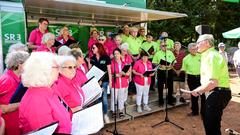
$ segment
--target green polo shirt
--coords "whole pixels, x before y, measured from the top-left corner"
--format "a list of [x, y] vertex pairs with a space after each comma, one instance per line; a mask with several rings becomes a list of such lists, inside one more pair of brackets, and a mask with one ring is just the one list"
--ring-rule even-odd
[[201, 62], [201, 66], [200, 70], [201, 76], [201, 84], [206, 84], [211, 79], [218, 80], [218, 87], [223, 87], [228, 88], [230, 87], [229, 82], [229, 76], [227, 64], [225, 60], [224, 59], [221, 54], [212, 47], [213, 48], [210, 48], [204, 52], [202, 53]]
[[[152, 41], [153, 42], [145, 42], [141, 45], [141, 49], [145, 50], [147, 53], [148, 51], [152, 46], [154, 50], [154, 52], [158, 52], [157, 51], [158, 44], [156, 42]], [[153, 58], [153, 54], [152, 56], [151, 54], [149, 58]]]
[[[174, 41], [171, 39], [167, 38], [166, 42], [167, 46], [167, 49], [173, 49], [174, 47]], [[160, 43], [163, 41], [160, 40], [155, 41], [160, 45]]]
[[199, 54], [197, 54], [194, 56], [190, 54], [189, 54], [185, 57], [184, 57], [181, 70], [185, 71], [187, 74], [194, 75], [200, 75], [200, 71], [201, 55]]
[[[167, 50], [166, 53], [163, 51], [161, 50], [156, 53], [155, 54], [153, 57], [152, 63], [157, 64], [159, 64], [161, 59], [171, 63], [174, 61], [175, 61], [175, 57], [173, 53], [172, 52], [172, 51]], [[163, 69], [159, 68], [162, 70], [165, 70]]]
[[123, 34], [121, 34], [122, 43], [125, 43], [129, 37], [131, 35], [127, 36]]
[[142, 44], [144, 40], [145, 42], [146, 40], [146, 36], [139, 36], [138, 38], [141, 42]]
[[139, 54], [141, 45], [141, 41], [137, 38], [134, 38], [134, 37], [130, 35], [126, 42], [128, 43], [129, 47], [128, 49], [132, 55], [136, 55]]

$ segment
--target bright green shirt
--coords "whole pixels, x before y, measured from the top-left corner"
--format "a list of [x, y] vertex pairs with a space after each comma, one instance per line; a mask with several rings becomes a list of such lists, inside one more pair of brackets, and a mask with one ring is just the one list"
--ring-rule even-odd
[[128, 49], [132, 55], [136, 55], [139, 54], [141, 45], [141, 41], [137, 38], [134, 38], [134, 37], [130, 35], [126, 42], [128, 43], [129, 47]]
[[[152, 41], [153, 42], [148, 43], [150, 42], [145, 42], [141, 45], [141, 49], [145, 50], [147, 53], [148, 51], [152, 46], [154, 50], [154, 52], [157, 52], [157, 48], [158, 44], [156, 42]], [[153, 58], [153, 54], [152, 56], [151, 54], [149, 58]]]
[[146, 36], [139, 36], [138, 38], [141, 42], [142, 44], [144, 40], [145, 42], [146, 40]]
[[[166, 61], [170, 63], [172, 63], [176, 59], [173, 53], [171, 53], [173, 52], [168, 50], [165, 52], [161, 50], [156, 53], [155, 54], [153, 57], [152, 63], [157, 64], [159, 64], [161, 59]], [[162, 70], [164, 70], [163, 68]]]
[[[166, 39], [167, 49], [174, 49], [174, 41], [171, 39], [168, 38]], [[158, 40], [156, 41], [160, 46], [160, 44], [162, 41], [163, 40]]]
[[129, 37], [131, 35], [127, 36], [123, 34], [121, 34], [122, 43], [125, 43]]
[[201, 62], [201, 69], [200, 67], [201, 75], [201, 84], [205, 84], [209, 82], [210, 79], [213, 79], [218, 81], [218, 87], [223, 87], [228, 88], [230, 87], [229, 82], [229, 76], [227, 64], [225, 60], [224, 59], [221, 54], [212, 47], [213, 48], [210, 48], [204, 52], [202, 53]]
[[197, 54], [194, 56], [190, 54], [188, 54], [188, 55], [184, 57], [181, 70], [184, 70], [187, 74], [194, 75], [200, 75], [200, 71], [201, 55], [199, 54]]

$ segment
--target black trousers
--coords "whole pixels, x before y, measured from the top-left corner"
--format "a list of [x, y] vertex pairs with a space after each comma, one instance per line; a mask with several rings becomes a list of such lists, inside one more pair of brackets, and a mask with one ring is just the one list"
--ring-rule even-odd
[[[188, 86], [191, 91], [195, 89], [201, 85], [200, 80], [200, 75], [196, 76], [197, 75], [191, 75], [189, 74], [187, 75], [188, 79], [187, 77], [187, 82]], [[197, 97], [191, 95], [191, 104], [192, 114], [199, 114], [199, 106], [198, 101], [199, 97]], [[205, 114], [205, 101], [206, 99], [205, 94], [203, 94], [200, 96], [201, 98], [201, 107], [200, 112], [203, 118], [204, 118]]]
[[205, 113], [204, 124], [206, 135], [221, 135], [221, 129], [220, 131], [221, 125], [221, 118], [223, 113], [223, 109], [226, 107], [229, 102], [231, 98], [231, 92], [228, 88], [228, 90], [219, 90], [219, 88], [215, 88], [213, 92], [207, 97], [206, 102], [206, 109]]
[[[167, 98], [169, 103], [173, 102], [173, 95], [172, 97], [173, 91], [173, 70], [167, 70], [169, 71], [161, 70], [156, 71], [158, 72], [157, 76], [158, 82], [158, 96], [160, 105], [162, 102], [163, 104], [163, 87], [166, 82], [166, 78], [167, 76], [167, 81], [166, 88], [168, 89], [168, 93]], [[167, 75], [166, 77], [166, 73], [167, 71]]]

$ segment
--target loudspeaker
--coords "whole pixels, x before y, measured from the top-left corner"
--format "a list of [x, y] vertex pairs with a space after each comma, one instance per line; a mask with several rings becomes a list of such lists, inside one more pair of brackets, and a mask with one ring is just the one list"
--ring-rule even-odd
[[197, 25], [199, 26], [195, 26], [195, 30], [198, 34], [202, 35], [203, 34], [210, 34], [210, 29], [209, 25]]

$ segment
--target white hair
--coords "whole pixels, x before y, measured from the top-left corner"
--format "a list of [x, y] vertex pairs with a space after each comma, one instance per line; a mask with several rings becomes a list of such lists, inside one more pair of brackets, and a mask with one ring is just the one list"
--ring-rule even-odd
[[8, 52], [9, 53], [16, 51], [23, 51], [28, 52], [28, 47], [20, 42], [13, 44], [9, 47]]
[[71, 50], [68, 46], [64, 45], [62, 46], [58, 49], [58, 55], [64, 55], [65, 56], [70, 55], [70, 52]]
[[55, 39], [55, 35], [51, 33], [47, 33], [43, 35], [41, 43], [44, 44], [46, 44], [48, 40], [50, 40], [53, 36]]
[[194, 43], [189, 43], [188, 46], [188, 50], [192, 49], [191, 48], [196, 46], [198, 44]]
[[202, 41], [207, 40], [211, 46], [214, 46], [214, 38], [212, 34], [202, 34], [204, 35], [200, 35], [197, 41], [197, 43], [198, 43]]
[[23, 70], [22, 78], [22, 82], [25, 87], [46, 87], [51, 86], [53, 81], [52, 72], [54, 64], [55, 61], [57, 64], [58, 59], [57, 55], [47, 52], [32, 52], [32, 53], [27, 61], [25, 62]]
[[59, 56], [60, 61], [59, 59], [58, 63], [60, 67], [63, 67], [66, 61], [71, 61], [75, 63], [76, 65], [76, 60], [72, 55], [70, 56]]
[[126, 49], [128, 50], [129, 46], [128, 43], [124, 43], [120, 45], [120, 48], [121, 50]]
[[121, 43], [122, 41], [122, 39], [120, 35], [116, 35], [114, 39], [117, 40], [115, 39], [120, 39]]
[[24, 51], [14, 51], [12, 52], [7, 54], [5, 61], [6, 67], [8, 69], [16, 70], [18, 69], [18, 65], [21, 64], [22, 64], [28, 59], [29, 55], [29, 53]]

